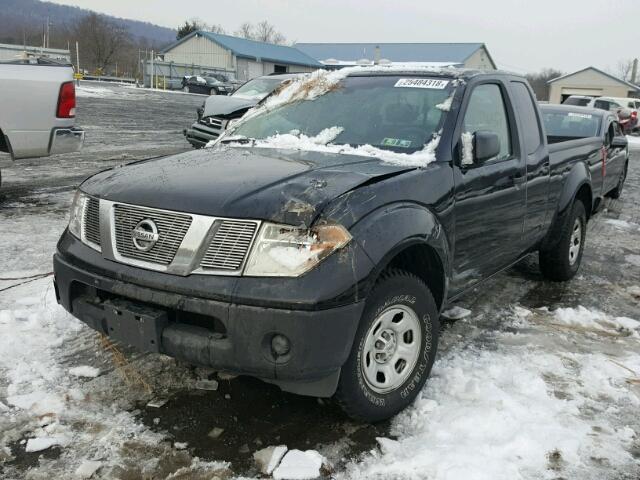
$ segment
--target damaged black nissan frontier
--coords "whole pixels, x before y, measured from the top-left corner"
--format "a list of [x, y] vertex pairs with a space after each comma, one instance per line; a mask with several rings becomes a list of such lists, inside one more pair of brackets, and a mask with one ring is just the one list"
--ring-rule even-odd
[[[56, 295], [63, 307], [96, 331], [146, 352], [157, 352], [225, 372], [253, 376], [297, 394], [335, 398], [350, 417], [366, 421], [384, 420], [411, 404], [427, 380], [437, 352], [441, 309], [486, 279], [536, 251], [543, 276], [554, 281], [567, 281], [576, 274], [583, 254], [587, 222], [614, 181], [605, 183], [601, 134], [548, 145], [534, 93], [524, 78], [504, 72], [382, 66], [318, 72], [295, 81], [252, 111], [209, 148], [136, 163], [98, 173], [82, 183], [74, 199], [68, 227], [60, 239], [54, 258]], [[626, 138], [611, 138], [607, 172], [625, 172], [624, 164], [614, 169], [611, 162], [626, 162]]]

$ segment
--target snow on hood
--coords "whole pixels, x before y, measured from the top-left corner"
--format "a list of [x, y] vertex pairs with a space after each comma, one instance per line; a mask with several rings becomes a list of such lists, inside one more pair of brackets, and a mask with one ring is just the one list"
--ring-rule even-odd
[[[424, 167], [436, 160], [435, 152], [441, 136], [436, 136], [421, 150], [410, 154], [381, 149], [371, 145], [364, 145], [355, 147], [348, 145], [339, 145], [330, 143], [343, 131], [342, 127], [334, 126], [323, 130], [315, 136], [307, 136], [295, 130], [285, 134], [278, 134], [262, 139], [255, 140], [252, 146], [262, 148], [286, 149], [304, 151], [311, 151], [349, 155], [354, 155], [377, 158], [384, 162], [394, 165], [406, 167]], [[239, 142], [227, 144], [231, 147], [247, 147]]]

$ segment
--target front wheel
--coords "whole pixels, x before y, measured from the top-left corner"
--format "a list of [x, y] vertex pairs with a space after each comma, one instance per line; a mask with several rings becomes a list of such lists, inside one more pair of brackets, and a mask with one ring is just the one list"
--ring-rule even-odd
[[184, 86], [182, 90], [184, 91], [182, 92], [189, 93], [190, 93], [190, 90], [188, 86]]
[[210, 91], [210, 95], [217, 95], [217, 92], [215, 88], [212, 88]]
[[336, 397], [338, 402], [349, 416], [355, 419], [370, 422], [381, 421], [394, 415], [412, 403], [424, 385], [432, 367], [436, 355], [439, 332], [438, 310], [429, 288], [416, 276], [400, 270], [390, 270], [382, 275], [371, 294], [363, 313], [350, 355], [342, 369]]
[[576, 199], [559, 232], [558, 239], [552, 247], [547, 249], [541, 249], [539, 252], [539, 263], [542, 274], [547, 278], [554, 281], [567, 281], [574, 277], [579, 268], [583, 254], [586, 235], [586, 213], [584, 205], [581, 201]]

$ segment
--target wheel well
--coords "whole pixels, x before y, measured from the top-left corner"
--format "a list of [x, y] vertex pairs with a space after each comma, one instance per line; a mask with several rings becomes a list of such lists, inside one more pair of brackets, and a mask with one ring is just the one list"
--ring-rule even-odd
[[415, 275], [425, 282], [430, 289], [438, 308], [442, 307], [445, 286], [444, 271], [441, 260], [435, 250], [431, 247], [425, 244], [409, 246], [395, 255], [389, 263], [386, 268], [397, 268], [406, 271]]
[[589, 220], [593, 209], [592, 196], [590, 187], [586, 183], [580, 187], [574, 199], [579, 199], [585, 207], [586, 214], [587, 216], [587, 220]]

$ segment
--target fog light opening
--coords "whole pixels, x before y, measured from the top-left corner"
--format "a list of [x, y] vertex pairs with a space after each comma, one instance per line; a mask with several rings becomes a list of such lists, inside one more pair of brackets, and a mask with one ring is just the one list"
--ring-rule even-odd
[[280, 334], [277, 334], [272, 337], [271, 344], [271, 348], [273, 353], [278, 357], [283, 356], [288, 354], [290, 350], [290, 343], [289, 339], [285, 336]]

